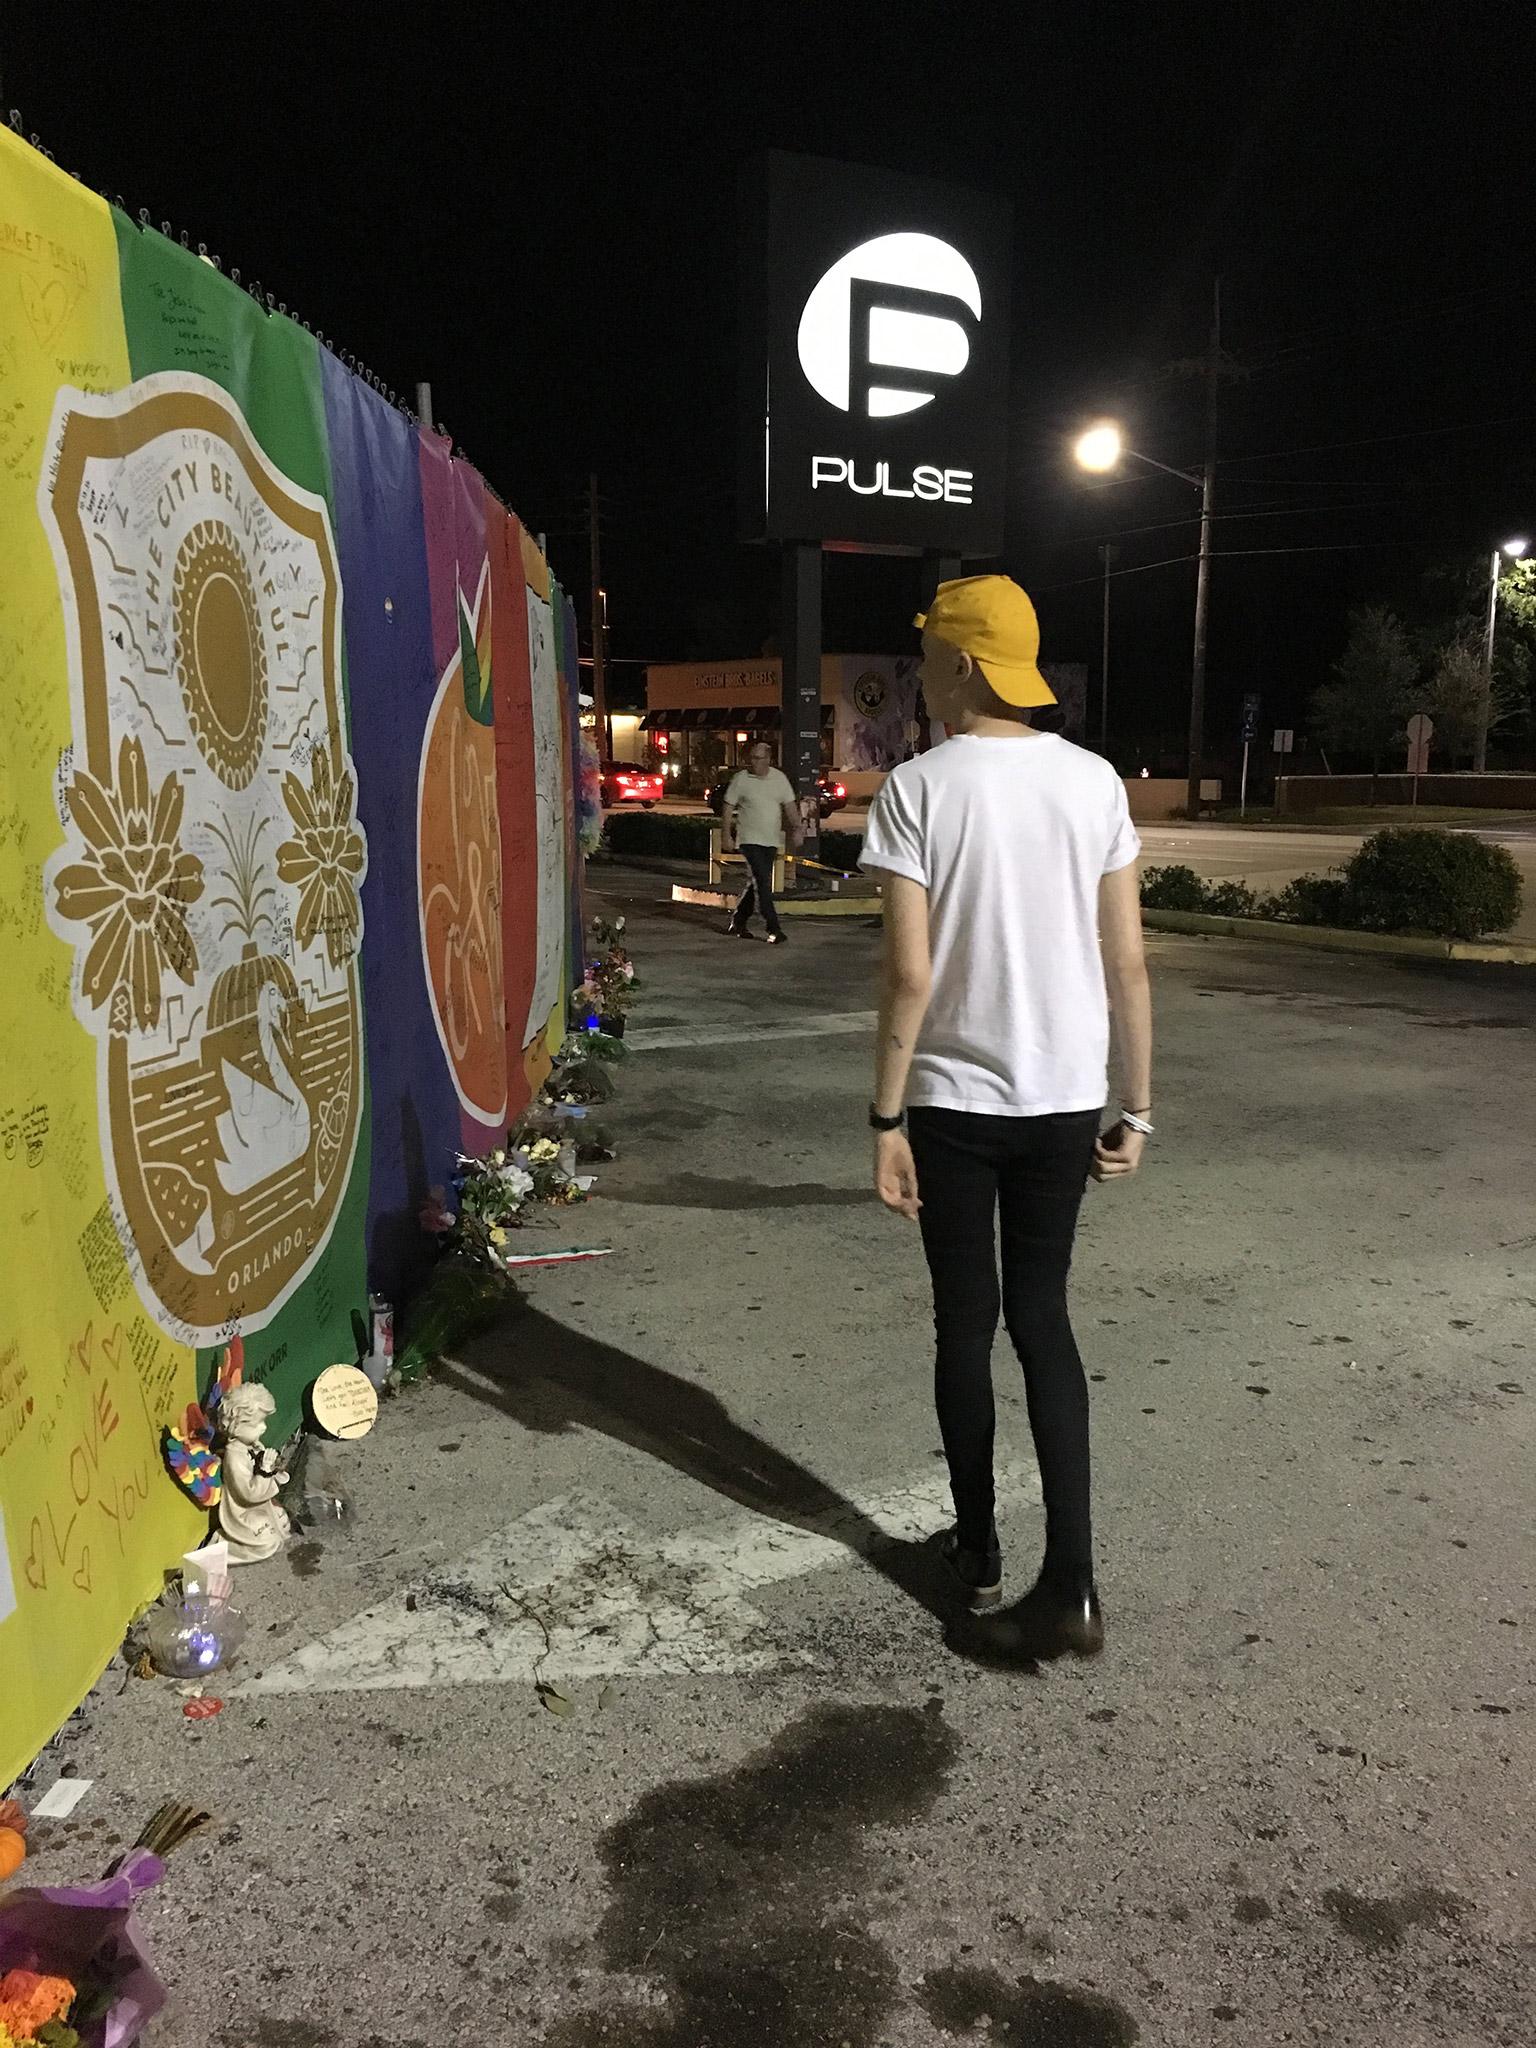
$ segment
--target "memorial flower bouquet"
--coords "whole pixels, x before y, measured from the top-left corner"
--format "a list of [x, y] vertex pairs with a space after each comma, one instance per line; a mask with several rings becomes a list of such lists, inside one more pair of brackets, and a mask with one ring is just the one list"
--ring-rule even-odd
[[166, 2001], [166, 1989], [152, 1966], [133, 1908], [137, 1895], [161, 1881], [170, 1851], [208, 1821], [209, 1815], [186, 1806], [169, 1805], [158, 1810], [139, 1841], [98, 1883], [27, 1888], [0, 1895], [0, 2048], [131, 2048]]
[[423, 1230], [443, 1240], [445, 1250], [455, 1252], [472, 1263], [495, 1269], [503, 1267], [502, 1253], [511, 1230], [523, 1223], [525, 1208], [534, 1195], [534, 1180], [525, 1163], [515, 1154], [499, 1148], [482, 1158], [459, 1154], [452, 1198], [442, 1188], [434, 1188], [419, 1215]]
[[624, 945], [625, 919], [594, 917], [590, 928], [595, 950], [588, 958], [584, 979], [573, 995], [573, 1013], [591, 1029], [593, 1019], [598, 1029], [615, 1037], [622, 1037], [624, 1021], [640, 987], [634, 965]]
[[568, 1156], [552, 1136], [535, 1137], [516, 1157], [524, 1160], [533, 1183], [533, 1199], [547, 1204], [566, 1206], [586, 1200], [586, 1193], [570, 1170], [574, 1163], [574, 1144]]

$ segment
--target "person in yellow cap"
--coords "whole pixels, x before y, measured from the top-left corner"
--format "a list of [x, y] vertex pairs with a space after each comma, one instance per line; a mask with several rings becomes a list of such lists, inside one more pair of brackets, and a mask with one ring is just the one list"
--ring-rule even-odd
[[[1080, 1204], [1090, 1176], [1108, 1182], [1135, 1173], [1151, 1131], [1151, 1004], [1141, 936], [1136, 837], [1121, 780], [1107, 761], [1029, 723], [1031, 711], [1056, 700], [1038, 665], [1039, 628], [1029, 596], [1007, 576], [987, 575], [944, 582], [922, 617], [922, 685], [933, 717], [950, 730], [944, 743], [892, 771], [870, 811], [862, 864], [883, 874], [886, 943], [874, 1096], [875, 1187], [888, 1208], [919, 1223], [932, 1279], [937, 1346], [935, 1395], [957, 1519], [941, 1546], [951, 1575], [974, 1611], [1001, 1599], [1003, 1558], [994, 1517], [992, 1347], [1000, 1312], [1022, 1365], [1047, 1517], [1044, 1565], [1030, 1593], [986, 1628], [992, 1643], [1027, 1655], [1096, 1654], [1104, 1642], [1092, 1547], [1087, 1387], [1067, 1308], [1067, 1280]], [[1105, 1127], [1112, 1009], [1124, 1109]]]

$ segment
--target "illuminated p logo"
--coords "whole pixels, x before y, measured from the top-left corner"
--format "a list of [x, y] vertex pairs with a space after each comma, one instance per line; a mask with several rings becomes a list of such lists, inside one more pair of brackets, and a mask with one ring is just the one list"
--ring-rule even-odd
[[870, 418], [890, 417], [920, 409], [937, 395], [935, 381], [959, 376], [969, 361], [972, 335], [981, 317], [981, 289], [972, 266], [954, 247], [929, 234], [903, 232], [878, 237], [851, 250], [827, 271], [810, 293], [801, 315], [797, 336], [798, 356], [807, 379], [822, 398], [843, 411]]

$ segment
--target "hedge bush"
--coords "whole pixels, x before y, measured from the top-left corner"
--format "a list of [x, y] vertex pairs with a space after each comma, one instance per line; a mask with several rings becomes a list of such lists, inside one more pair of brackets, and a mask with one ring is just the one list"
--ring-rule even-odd
[[713, 820], [701, 814], [618, 811], [609, 817], [606, 827], [606, 840], [615, 857], [665, 858], [704, 861], [708, 858], [709, 832]]
[[821, 833], [819, 858], [825, 865], [849, 873], [857, 872], [863, 851], [863, 834], [846, 830], [829, 830], [824, 826]]
[[1341, 926], [1346, 922], [1347, 885], [1342, 875], [1303, 875], [1286, 884], [1279, 892], [1265, 899], [1260, 908], [1260, 914], [1278, 921], [1310, 925]]
[[1521, 874], [1510, 852], [1472, 836], [1428, 827], [1391, 827], [1368, 838], [1339, 874], [1300, 876], [1261, 901], [1241, 882], [1207, 883], [1187, 865], [1147, 869], [1141, 879], [1141, 902], [1153, 909], [1468, 940], [1509, 930], [1518, 920], [1521, 904]]
[[1241, 881], [1230, 880], [1207, 885], [1206, 906], [1208, 914], [1240, 918], [1251, 918], [1260, 914], [1259, 900], [1251, 887]]
[[[607, 844], [616, 858], [630, 857], [703, 861], [708, 857], [710, 827], [716, 821], [702, 814], [631, 811], [617, 811], [609, 817], [606, 828]], [[856, 871], [862, 854], [863, 836], [857, 832], [822, 829], [820, 859], [826, 865], [849, 873]]]
[[1205, 913], [1208, 909], [1208, 886], [1193, 869], [1184, 865], [1147, 868], [1142, 874], [1140, 884], [1141, 902], [1146, 908], [1189, 913]]
[[1463, 941], [1507, 931], [1518, 921], [1521, 905], [1521, 874], [1508, 849], [1485, 842], [1472, 835], [1425, 827], [1391, 827], [1369, 837], [1347, 865], [1344, 878], [1346, 922], [1363, 929], [1393, 932], [1419, 932]]

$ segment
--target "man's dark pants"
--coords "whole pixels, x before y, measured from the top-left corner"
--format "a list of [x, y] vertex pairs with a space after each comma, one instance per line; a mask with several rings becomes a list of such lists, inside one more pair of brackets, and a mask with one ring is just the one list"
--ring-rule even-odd
[[770, 935], [780, 935], [781, 928], [773, 893], [773, 873], [776, 857], [776, 848], [764, 845], [744, 843], [739, 847], [749, 867], [750, 878], [733, 914], [732, 928], [744, 932], [753, 913], [761, 914]]

